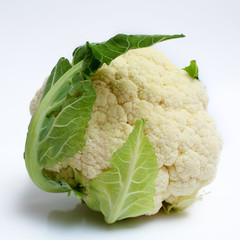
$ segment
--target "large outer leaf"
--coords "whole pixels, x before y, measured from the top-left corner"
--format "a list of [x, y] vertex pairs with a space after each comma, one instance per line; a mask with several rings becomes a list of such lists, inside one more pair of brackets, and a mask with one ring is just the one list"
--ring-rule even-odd
[[101, 174], [95, 179], [90, 184], [89, 194], [87, 204], [92, 210], [100, 211], [104, 214], [106, 222], [111, 223], [124, 218], [133, 217], [145, 214], [151, 212], [154, 207], [154, 203], [153, 198], [155, 190], [154, 181], [156, 179], [158, 171], [158, 167], [154, 151], [147, 137], [143, 135], [143, 130], [145, 123], [143, 119], [136, 121], [134, 129], [123, 146], [114, 153], [110, 161], [111, 167], [108, 171]]
[[77, 151], [82, 150], [85, 141], [83, 140], [87, 124], [91, 117], [92, 109], [96, 96], [90, 80], [83, 80], [80, 75], [79, 75], [83, 64], [80, 62], [62, 75], [55, 83], [47, 93], [40, 103], [38, 108], [31, 121], [27, 137], [25, 151], [25, 161], [28, 172], [35, 184], [40, 188], [46, 191], [55, 192], [69, 191], [62, 182], [57, 183], [53, 181], [51, 181], [44, 175], [43, 170], [44, 167], [50, 167], [59, 162], [63, 161], [65, 157], [73, 156]]

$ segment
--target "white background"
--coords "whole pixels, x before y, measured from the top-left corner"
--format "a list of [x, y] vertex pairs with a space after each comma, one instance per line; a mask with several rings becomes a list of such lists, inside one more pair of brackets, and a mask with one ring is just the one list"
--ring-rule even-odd
[[[240, 239], [240, 212], [239, 208], [240, 198], [240, 159], [239, 155], [240, 121], [239, 107], [240, 73], [240, 0], [227, 0], [175, 1], [171, 0], [159, 1], [150, 0], [144, 1], [113, 1], [35, 0], [0, 0], [0, 146], [1, 160], [0, 181], [1, 185], [0, 200], [0, 239], [7, 239], [147, 239]], [[190, 59], [196, 59], [200, 70], [200, 79], [206, 86], [210, 97], [209, 110], [217, 122], [217, 126], [223, 137], [224, 143], [216, 179], [206, 190], [212, 192], [184, 212], [171, 215], [160, 213], [152, 217], [142, 217], [135, 219], [122, 221], [110, 226], [105, 224], [101, 215], [88, 210], [85, 206], [79, 205], [79, 201], [73, 197], [67, 198], [65, 194], [52, 194], [41, 191], [32, 183], [26, 171], [23, 156], [27, 128], [30, 120], [29, 102], [57, 61], [62, 56], [70, 58], [73, 49], [86, 41], [97, 42], [106, 40], [117, 33], [136, 34], [173, 34], [184, 33], [186, 38], [167, 41], [154, 46], [162, 51], [176, 64], [181, 68], [189, 64]]]

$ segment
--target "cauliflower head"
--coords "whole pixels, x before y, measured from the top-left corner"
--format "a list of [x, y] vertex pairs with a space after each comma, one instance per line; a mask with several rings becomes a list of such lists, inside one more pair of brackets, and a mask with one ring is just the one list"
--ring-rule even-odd
[[[84, 151], [79, 151], [72, 157], [65, 160], [46, 170], [47, 174], [56, 180], [64, 180], [72, 186], [76, 185], [76, 175], [81, 178], [82, 185], [87, 189], [90, 181], [94, 179], [101, 173], [107, 171], [110, 167], [109, 161], [115, 151], [121, 147], [133, 129], [137, 119], [144, 118], [146, 122], [144, 133], [148, 138], [157, 156], [158, 175], [155, 181], [154, 210], [146, 214], [153, 214], [159, 211], [164, 202], [174, 206], [187, 199], [192, 199], [200, 189], [211, 182], [215, 176], [222, 144], [221, 136], [216, 129], [215, 121], [207, 111], [208, 99], [205, 86], [199, 81], [190, 77], [186, 71], [180, 69], [169, 60], [161, 51], [149, 48], [143, 48], [129, 51], [113, 60], [110, 65], [104, 64], [91, 79], [97, 97], [93, 107], [92, 115], [86, 130]], [[45, 85], [37, 92], [30, 105], [31, 114], [34, 114], [37, 108], [45, 86]], [[84, 201], [88, 201], [87, 191]]]

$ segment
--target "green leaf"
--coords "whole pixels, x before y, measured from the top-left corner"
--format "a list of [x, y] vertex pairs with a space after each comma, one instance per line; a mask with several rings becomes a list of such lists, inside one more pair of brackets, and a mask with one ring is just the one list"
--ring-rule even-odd
[[[48, 113], [48, 117], [45, 119], [49, 119], [48, 123], [49, 123], [47, 130], [43, 127], [44, 134], [42, 134], [39, 142], [38, 151], [38, 158], [40, 163], [45, 167], [51, 167], [60, 162], [66, 157], [71, 157], [78, 151], [82, 151], [84, 144], [84, 137], [86, 130], [87, 124], [91, 117], [92, 108], [96, 97], [95, 92], [92, 86], [91, 81], [87, 80], [78, 80], [78, 87], [73, 86], [75, 93], [71, 88], [62, 105], [59, 104], [61, 107], [56, 115], [54, 110], [50, 113]], [[77, 74], [74, 79], [81, 77]]]
[[78, 63], [84, 59], [86, 55], [87, 49], [87, 44], [85, 44], [83, 45], [78, 47], [74, 50], [73, 55], [73, 63], [74, 65]]
[[159, 42], [165, 41], [171, 39], [184, 37], [184, 35], [131, 35], [119, 34], [117, 35], [106, 42], [97, 44], [89, 44], [88, 47], [91, 48], [93, 56], [101, 62], [108, 64], [114, 59], [124, 53], [131, 49], [134, 49], [148, 47], [153, 45]]
[[74, 194], [76, 198], [81, 199], [82, 199], [84, 195], [79, 189], [78, 187], [78, 189], [72, 188], [71, 189]]
[[68, 59], [62, 58], [60, 58], [56, 65], [51, 72], [50, 77], [49, 75], [48, 80], [47, 82], [42, 96], [40, 101], [44, 98], [47, 93], [51, 88], [60, 78], [63, 75], [72, 67]]
[[63, 190], [64, 188], [67, 193], [68, 193], [68, 198], [71, 194], [71, 192], [73, 192], [76, 198], [81, 199], [82, 199], [84, 195], [82, 191], [83, 191], [83, 188], [81, 186], [77, 188], [74, 188], [69, 185], [66, 181], [62, 180], [58, 182], [54, 181], [47, 177], [47, 176], [45, 177], [49, 179], [48, 180], [51, 184], [56, 186], [57, 188], [60, 185], [62, 188]]
[[87, 205], [94, 210], [101, 211], [104, 215], [107, 223], [113, 223], [117, 220], [120, 220], [125, 218], [139, 216], [151, 212], [154, 208], [154, 200], [153, 200], [155, 189], [154, 182], [157, 176], [158, 171], [158, 167], [155, 153], [147, 137], [143, 133], [145, 123], [143, 119], [136, 121], [135, 127], [122, 147], [114, 153], [110, 161], [111, 166], [109, 170], [101, 174], [95, 179], [90, 182], [90, 185]]
[[197, 60], [191, 60], [190, 65], [184, 68], [183, 70], [185, 70], [191, 77], [199, 80], [198, 75], [198, 70], [199, 72], [198, 67], [196, 61]]
[[176, 35], [131, 35], [119, 34], [105, 42], [99, 43], [94, 43], [90, 44], [88, 41], [86, 44], [75, 49], [73, 53], [73, 64], [77, 64], [80, 61], [84, 59], [83, 66], [83, 72], [88, 75], [93, 74], [103, 63], [110, 64], [111, 61], [131, 49], [135, 49], [139, 48], [148, 47], [157, 43], [171, 39], [184, 37], [184, 34]]
[[82, 62], [79, 62], [78, 64], [72, 67], [59, 78], [51, 87], [39, 105], [39, 106], [30, 123], [25, 148], [25, 161], [28, 172], [34, 183], [40, 188], [46, 191], [53, 192], [64, 192], [68, 190], [59, 182], [50, 181], [46, 177], [43, 172], [44, 167], [50, 167], [64, 160], [64, 158], [73, 156], [78, 151], [83, 149], [84, 144], [84, 140], [83, 140], [88, 122], [91, 118], [92, 108], [95, 101], [96, 95], [90, 80], [84, 80], [80, 74], [82, 67]]

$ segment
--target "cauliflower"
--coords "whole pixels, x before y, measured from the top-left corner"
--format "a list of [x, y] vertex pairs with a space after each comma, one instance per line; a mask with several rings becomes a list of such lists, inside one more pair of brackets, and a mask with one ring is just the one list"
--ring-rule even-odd
[[[157, 169], [155, 177], [151, 180], [154, 184], [153, 201], [153, 206], [143, 213], [149, 215], [157, 213], [163, 205], [177, 206], [184, 201], [194, 199], [200, 189], [211, 182], [215, 176], [222, 144], [221, 137], [216, 128], [215, 121], [207, 111], [208, 98], [205, 87], [200, 81], [191, 77], [185, 70], [181, 70], [168, 59], [160, 50], [145, 48], [130, 50], [114, 59], [110, 64], [104, 63], [91, 77], [91, 82], [96, 95], [90, 118], [86, 126], [86, 131], [84, 135], [84, 148], [71, 156], [67, 156], [61, 161], [51, 165], [44, 166], [44, 173], [55, 182], [63, 181], [73, 188], [81, 184], [84, 190], [83, 198], [87, 204], [91, 193], [91, 182], [96, 179], [111, 168], [111, 159], [122, 146], [126, 147], [129, 137], [134, 131], [138, 119], [144, 119], [144, 126], [142, 133], [143, 141], [149, 141], [156, 158]], [[30, 105], [31, 114], [34, 116], [46, 88], [47, 79], [41, 89], [37, 92]], [[106, 215], [106, 210], [100, 206], [101, 211]], [[109, 223], [126, 217], [118, 217]], [[91, 207], [96, 211], [100, 208]], [[128, 216], [136, 216], [141, 214], [130, 215]]]

